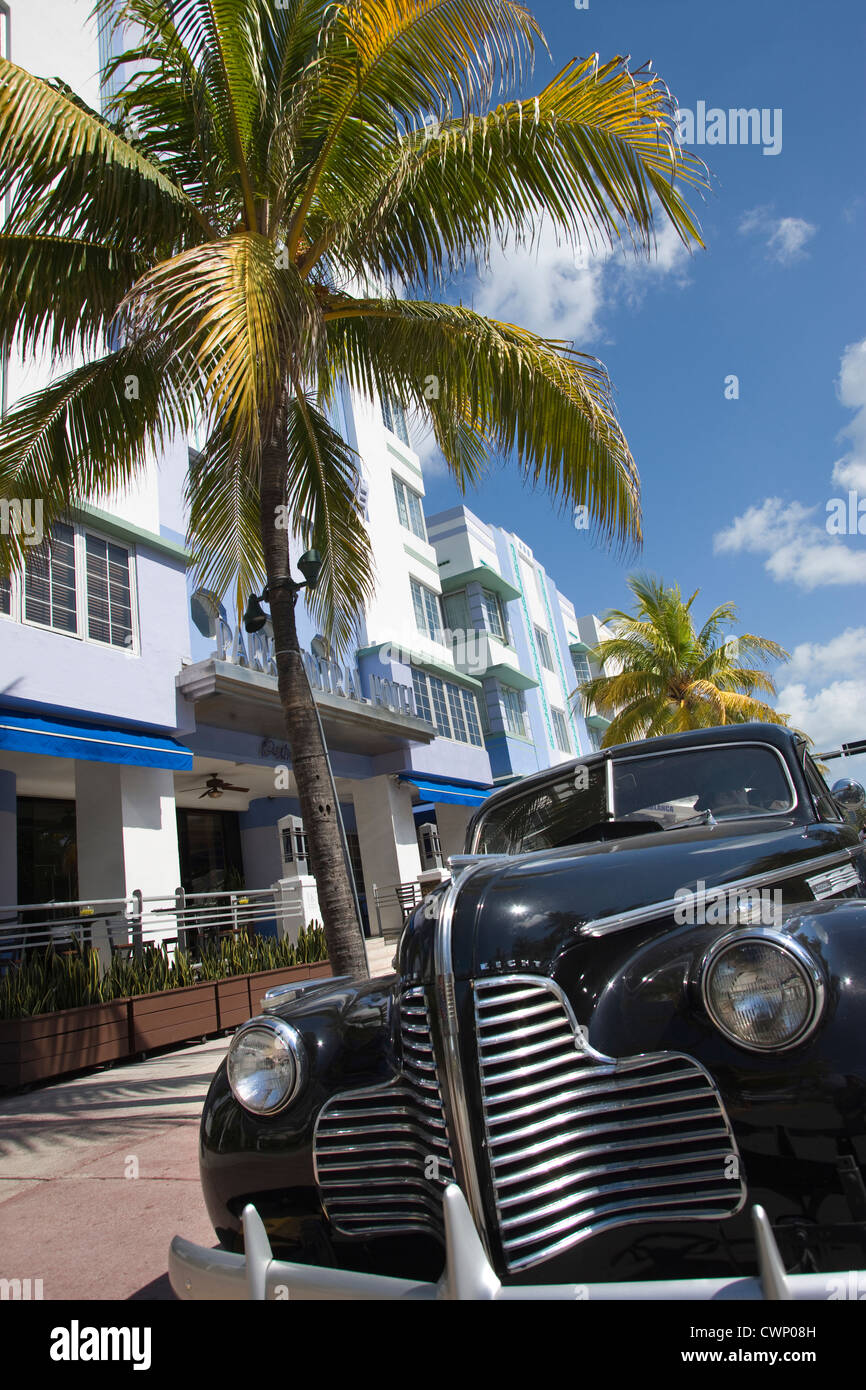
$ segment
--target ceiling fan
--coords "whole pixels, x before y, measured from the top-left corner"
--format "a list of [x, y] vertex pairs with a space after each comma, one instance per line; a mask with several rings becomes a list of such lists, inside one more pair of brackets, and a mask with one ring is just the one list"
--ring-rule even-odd
[[[212, 774], [206, 779], [205, 788], [199, 799], [204, 799], [205, 797], [218, 798], [222, 796], [225, 791], [232, 791], [242, 793], [249, 792], [249, 788], [231, 785], [216, 774]], [[187, 790], [192, 791], [199, 790], [198, 786]]]

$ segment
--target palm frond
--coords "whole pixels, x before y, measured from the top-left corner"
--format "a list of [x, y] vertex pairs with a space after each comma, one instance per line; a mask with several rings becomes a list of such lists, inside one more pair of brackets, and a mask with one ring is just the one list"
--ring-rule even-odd
[[[561, 506], [584, 504], [600, 531], [627, 544], [640, 538], [639, 485], [637, 470], [615, 415], [610, 382], [601, 364], [558, 343], [548, 342], [521, 328], [489, 319], [466, 308], [431, 302], [350, 299], [326, 302], [324, 313], [331, 373], [341, 372], [362, 391], [390, 395], [435, 421], [446, 435], [449, 419], [459, 419], [479, 437], [479, 461], [489, 446], [516, 457], [528, 483], [543, 486]], [[439, 395], [426, 398], [425, 388], [434, 377]]]
[[222, 595], [234, 590], [238, 622], [247, 597], [252, 592], [260, 592], [265, 571], [265, 563], [262, 549], [258, 468], [233, 444], [230, 431], [217, 424], [212, 428], [203, 451], [190, 453], [190, 465], [185, 487], [185, 500], [188, 510], [188, 537], [197, 582]]
[[374, 593], [374, 578], [369, 537], [357, 510], [356, 491], [358, 458], [317, 406], [314, 398], [296, 387], [296, 394], [290, 402], [287, 415], [288, 460], [287, 503], [294, 531], [303, 536], [305, 543], [319, 550], [324, 563], [315, 589], [306, 593], [310, 612], [338, 653], [347, 648], [354, 636], [358, 616]]
[[281, 374], [290, 361], [304, 374], [313, 372], [320, 335], [320, 313], [312, 291], [289, 262], [281, 263], [274, 243], [257, 233], [240, 232], [216, 242], [207, 243], [159, 263], [138, 279], [121, 307], [138, 334], [144, 331], [161, 337], [194, 357], [204, 375], [212, 420], [220, 419], [222, 430], [230, 430], [235, 447], [257, 453], [267, 432], [282, 391]]
[[518, 80], [541, 32], [529, 12], [514, 0], [377, 0], [373, 3], [339, 5], [337, 18], [317, 72], [317, 101], [303, 134], [319, 148], [294, 212], [287, 238], [291, 256], [295, 255], [315, 202], [327, 202], [327, 180], [337, 191], [337, 199], [345, 206], [339, 191], [348, 178], [360, 198], [374, 171], [375, 150], [415, 120], [419, 110], [466, 115], [489, 101], [497, 78], [507, 83]]
[[177, 243], [183, 235], [198, 241], [208, 230], [196, 206], [172, 180], [116, 129], [63, 86], [46, 82], [5, 59], [0, 59], [0, 198], [12, 193], [12, 211], [6, 231], [79, 237], [85, 240], [120, 243], [128, 250]]
[[[0, 496], [42, 500], [45, 527], [77, 503], [98, 499], [133, 482], [152, 452], [162, 448], [178, 431], [190, 432], [194, 425], [196, 379], [183, 373], [179, 361], [163, 344], [152, 342], [126, 346], [70, 371], [19, 403], [4, 419], [0, 440]], [[0, 537], [0, 569], [18, 568], [23, 560], [22, 538], [13, 531]]]
[[[253, 172], [248, 164], [263, 99], [261, 6], [248, 0], [171, 0], [128, 0], [118, 15], [110, 0], [97, 0], [97, 9], [108, 24], [122, 28], [131, 22], [143, 28], [145, 44], [158, 38], [164, 47], [167, 40], [175, 63], [182, 52], [186, 69], [199, 75], [201, 87], [207, 91], [214, 134], [223, 151], [225, 169], [237, 180], [248, 231], [258, 227]], [[142, 56], [140, 48], [124, 55], [126, 61], [138, 61]], [[138, 85], [139, 78], [133, 78], [133, 87]]]
[[48, 348], [55, 357], [78, 352], [89, 356], [100, 349], [121, 300], [144, 268], [143, 256], [120, 246], [100, 244], [78, 238], [0, 232], [0, 354], [14, 350], [26, 356]]
[[625, 233], [637, 248], [652, 248], [654, 201], [685, 245], [702, 245], [698, 224], [685, 201], [681, 186], [707, 187], [706, 167], [676, 143], [675, 102], [656, 74], [630, 71], [626, 60], [618, 58], [599, 69], [596, 58], [573, 61], [534, 98], [505, 103], [482, 115], [447, 121], [430, 130], [408, 134], [381, 152], [379, 177], [368, 177], [360, 204], [320, 205], [310, 223], [333, 259], [354, 272], [362, 264], [384, 277], [416, 283], [463, 268], [468, 259], [485, 260], [493, 243], [524, 242], [535, 236], [542, 215], [574, 245], [593, 249], [618, 242]]

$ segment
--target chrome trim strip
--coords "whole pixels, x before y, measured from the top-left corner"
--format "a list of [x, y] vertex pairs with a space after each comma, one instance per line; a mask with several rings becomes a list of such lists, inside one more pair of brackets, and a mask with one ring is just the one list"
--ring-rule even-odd
[[434, 960], [443, 1051], [440, 1088], [452, 1145], [452, 1158], [457, 1182], [464, 1194], [475, 1226], [489, 1256], [490, 1246], [474, 1151], [469, 1109], [459, 1052], [459, 1036], [454, 987], [452, 944], [452, 928], [457, 899], [465, 884], [485, 866], [482, 862], [465, 870], [459, 878], [452, 881], [443, 898], [435, 929], [434, 946]]
[[[745, 1050], [758, 1055], [781, 1053], [800, 1045], [812, 1035], [824, 1013], [826, 990], [824, 976], [817, 961], [802, 943], [778, 931], [767, 928], [747, 928], [727, 933], [710, 947], [701, 961], [700, 970], [701, 999], [708, 1016], [721, 1035]], [[711, 1006], [708, 996], [707, 987], [711, 969], [721, 955], [734, 944], [756, 939], [769, 941], [792, 958], [805, 976], [811, 992], [811, 1014], [797, 1034], [787, 1042], [764, 1045], [749, 1043], [722, 1025]]]
[[[774, 871], [723, 882], [708, 888], [704, 894], [693, 898], [696, 906], [706, 901], [710, 895], [761, 886], [796, 875], [799, 870], [824, 868], [833, 865], [842, 866], [845, 860], [851, 860], [861, 847], [857, 845], [829, 854], [795, 862]], [[620, 914], [616, 914], [589, 920], [580, 927], [580, 935], [600, 937], [637, 925], [674, 910], [682, 900], [675, 897], [639, 907]]]

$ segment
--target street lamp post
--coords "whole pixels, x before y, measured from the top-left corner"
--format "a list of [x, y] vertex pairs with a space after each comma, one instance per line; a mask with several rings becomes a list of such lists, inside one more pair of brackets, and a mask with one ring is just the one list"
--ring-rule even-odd
[[832, 759], [853, 756], [866, 752], [866, 740], [860, 740], [841, 744], [841, 749], [818, 753], [814, 754], [815, 759], [819, 761], [825, 762]]
[[[321, 556], [317, 550], [309, 550], [298, 559], [298, 567], [306, 578], [300, 583], [289, 576], [265, 587], [261, 595], [250, 594], [243, 618], [244, 629], [249, 633], [256, 633], [264, 627], [269, 619], [261, 607], [262, 602], [269, 602], [269, 590], [279, 587], [289, 589], [294, 606], [301, 590], [306, 587], [312, 590], [318, 581], [322, 565]], [[364, 937], [363, 922], [348, 845], [347, 837], [329, 754], [319, 711], [305, 664], [302, 659], [302, 665], [325, 752], [325, 757], [347, 874], [354, 904], [357, 925], [363, 941]], [[275, 655], [284, 654], [276, 651]]]

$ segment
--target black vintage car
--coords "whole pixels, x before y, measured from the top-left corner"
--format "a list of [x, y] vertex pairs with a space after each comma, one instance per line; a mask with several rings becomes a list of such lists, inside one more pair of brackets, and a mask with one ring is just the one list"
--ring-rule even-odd
[[296, 1296], [423, 1296], [424, 1289], [473, 1296], [582, 1296], [574, 1290], [644, 1285], [660, 1297], [670, 1280], [701, 1280], [702, 1295], [756, 1296], [756, 1278], [801, 1297], [834, 1297], [833, 1272], [866, 1266], [866, 852], [796, 733], [753, 723], [705, 730], [612, 748], [525, 779], [490, 796], [468, 827], [467, 854], [452, 861], [452, 880], [428, 896], [409, 919], [399, 946], [396, 976], [360, 981], [339, 979], [271, 992], [260, 1016], [238, 1030], [210, 1088], [201, 1125], [201, 1173], [207, 1205], [224, 1252], [205, 1251], [176, 1237], [170, 1258], [173, 1286], [185, 1297]]

